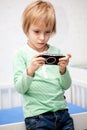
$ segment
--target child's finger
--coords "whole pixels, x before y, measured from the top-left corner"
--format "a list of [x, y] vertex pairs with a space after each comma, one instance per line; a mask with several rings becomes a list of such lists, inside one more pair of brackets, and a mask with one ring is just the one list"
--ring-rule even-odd
[[67, 54], [67, 57], [68, 59], [72, 57], [71, 54]]

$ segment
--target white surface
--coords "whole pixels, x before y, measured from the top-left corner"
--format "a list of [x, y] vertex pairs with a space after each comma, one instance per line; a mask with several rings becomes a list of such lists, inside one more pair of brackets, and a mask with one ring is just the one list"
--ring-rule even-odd
[[73, 78], [71, 79], [77, 81], [81, 83], [81, 82], [85, 84], [87, 84], [87, 69], [85, 69], [74, 67], [70, 67], [69, 69], [71, 77]]
[[74, 120], [75, 130], [87, 130], [87, 112], [83, 112], [85, 113], [73, 114], [72, 115], [72, 116]]
[[11, 124], [3, 125], [0, 126], [0, 130], [26, 130], [25, 127], [25, 126], [24, 122], [18, 122], [20, 123], [15, 123]]

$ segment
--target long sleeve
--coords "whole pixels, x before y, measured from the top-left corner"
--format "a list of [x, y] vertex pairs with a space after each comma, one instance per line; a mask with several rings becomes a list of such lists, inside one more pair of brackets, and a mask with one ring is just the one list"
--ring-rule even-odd
[[[60, 75], [59, 80], [60, 78], [60, 84], [64, 90], [68, 89], [70, 86], [72, 81], [68, 70], [67, 68], [66, 71], [63, 75], [59, 74]], [[59, 71], [59, 73], [60, 73], [60, 72]]]
[[14, 79], [14, 85], [16, 89], [18, 92], [24, 94], [22, 93], [26, 93], [27, 89], [28, 90], [31, 83], [33, 79], [33, 78], [27, 75], [26, 72], [27, 65], [25, 61], [26, 61], [25, 58], [24, 54], [21, 52], [20, 53], [16, 53], [14, 57], [13, 64]]

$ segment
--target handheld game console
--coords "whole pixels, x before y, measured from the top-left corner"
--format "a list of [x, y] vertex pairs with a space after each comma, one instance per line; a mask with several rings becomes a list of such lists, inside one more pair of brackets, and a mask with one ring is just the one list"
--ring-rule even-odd
[[60, 57], [61, 58], [66, 57], [63, 55], [51, 54], [42, 54], [41, 56], [46, 59], [46, 60], [45, 64], [52, 65], [57, 65]]

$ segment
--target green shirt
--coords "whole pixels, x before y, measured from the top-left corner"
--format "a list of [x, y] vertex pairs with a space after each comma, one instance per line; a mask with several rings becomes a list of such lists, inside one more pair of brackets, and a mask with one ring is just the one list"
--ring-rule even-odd
[[[64, 98], [64, 91], [69, 88], [71, 84], [71, 79], [68, 71], [66, 68], [66, 72], [62, 75], [60, 74], [59, 69], [57, 65], [44, 65], [39, 68], [35, 73], [33, 77], [28, 76], [26, 72], [26, 68], [27, 68], [33, 56], [38, 53], [38, 52], [34, 50], [27, 45], [26, 45], [22, 48], [21, 48], [17, 51], [16, 51], [13, 64], [14, 76], [14, 85], [17, 91], [22, 94], [23, 100], [23, 109], [25, 118], [35, 116], [45, 112], [50, 111], [54, 112], [58, 110], [66, 109], [67, 108], [67, 104], [65, 99]], [[61, 53], [60, 49], [57, 49], [57, 48], [50, 45], [48, 50], [47, 53], [54, 54], [61, 54]]]

